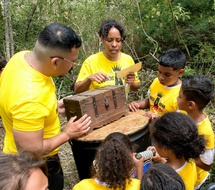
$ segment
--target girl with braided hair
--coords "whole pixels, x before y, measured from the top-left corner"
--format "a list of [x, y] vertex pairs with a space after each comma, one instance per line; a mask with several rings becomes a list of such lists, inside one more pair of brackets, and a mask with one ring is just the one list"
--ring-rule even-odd
[[151, 165], [151, 166], [146, 172], [142, 178], [141, 182], [141, 186], [140, 190], [185, 190], [185, 186], [183, 181], [182, 179], [176, 171], [171, 167], [167, 164], [158, 163]]

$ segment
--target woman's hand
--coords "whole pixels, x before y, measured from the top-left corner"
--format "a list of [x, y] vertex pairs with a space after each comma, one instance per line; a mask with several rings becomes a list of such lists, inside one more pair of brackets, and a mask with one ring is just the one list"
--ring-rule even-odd
[[105, 82], [105, 81], [109, 80], [109, 79], [108, 75], [107, 75], [102, 72], [98, 72], [98, 73], [93, 74], [88, 77], [91, 81], [91, 82], [95, 82], [94, 81], [100, 84], [101, 83]]
[[125, 82], [126, 83], [130, 85], [135, 81], [135, 76], [134, 72], [129, 72], [126, 77]]

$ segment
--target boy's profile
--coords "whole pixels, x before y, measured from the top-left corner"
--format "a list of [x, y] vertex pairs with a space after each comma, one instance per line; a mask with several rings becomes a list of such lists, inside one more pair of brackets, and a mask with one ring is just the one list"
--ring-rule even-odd
[[181, 88], [179, 93], [178, 100], [178, 105], [180, 110], [186, 111], [189, 116], [191, 116], [197, 125], [199, 134], [204, 136], [206, 142], [205, 151], [196, 160], [198, 180], [197, 179], [196, 187], [197, 189], [204, 183], [207, 178], [209, 174], [208, 170], [210, 170], [213, 163], [214, 155], [214, 135], [212, 127], [208, 117], [203, 110], [213, 97], [214, 91], [214, 85], [210, 77], [204, 76], [190, 76], [183, 79]]
[[138, 108], [145, 109], [150, 108], [150, 112], [145, 113], [147, 116], [153, 119], [154, 117], [161, 116], [165, 113], [178, 110], [177, 109], [177, 99], [179, 91], [181, 86], [181, 82], [180, 78], [184, 72], [184, 68], [186, 63], [186, 58], [184, 54], [185, 53], [183, 53], [177, 49], [169, 49], [168, 51], [164, 52], [161, 56], [159, 60], [158, 71], [158, 77], [154, 79], [154, 80], [150, 86], [149, 90], [149, 94], [148, 98], [147, 98], [142, 101], [138, 102], [133, 102], [129, 105], [129, 109], [132, 111], [137, 111]]

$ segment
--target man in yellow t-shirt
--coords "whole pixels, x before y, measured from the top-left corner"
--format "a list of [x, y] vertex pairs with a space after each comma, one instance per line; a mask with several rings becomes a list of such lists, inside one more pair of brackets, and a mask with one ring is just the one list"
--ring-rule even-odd
[[0, 79], [0, 113], [6, 133], [4, 141], [4, 145], [3, 152], [10, 154], [15, 154], [22, 149], [36, 154], [47, 159], [49, 188], [51, 190], [62, 190], [64, 185], [63, 174], [58, 153], [58, 147], [70, 139], [78, 137], [88, 132], [91, 119], [86, 115], [74, 122], [75, 117], [71, 117], [62, 133], [60, 129], [60, 124], [57, 111], [64, 112], [63, 108], [62, 99], [58, 104], [55, 92], [55, 86], [51, 77], [54, 76], [64, 76], [72, 67], [77, 58], [81, 41], [80, 37], [70, 28], [58, 23], [53, 23], [44, 28], [40, 33], [37, 40], [33, 51], [23, 51], [16, 54], [9, 60]]
[[149, 109], [150, 107], [150, 111], [145, 114], [151, 119], [155, 118], [156, 117], [161, 116], [168, 112], [175, 111], [178, 109], [177, 106], [177, 99], [181, 84], [181, 82], [180, 78], [184, 72], [184, 68], [186, 63], [186, 58], [184, 54], [180, 51], [176, 49], [170, 49], [162, 54], [159, 60], [158, 71], [158, 76], [152, 83], [149, 89], [148, 96], [149, 97], [139, 102], [133, 102], [129, 105], [129, 109], [132, 111], [137, 111], [137, 109]]

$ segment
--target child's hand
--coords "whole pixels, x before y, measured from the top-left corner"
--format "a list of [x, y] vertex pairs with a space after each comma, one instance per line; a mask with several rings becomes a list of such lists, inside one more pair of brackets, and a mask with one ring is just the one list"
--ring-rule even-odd
[[135, 156], [136, 153], [133, 153], [132, 155], [136, 169], [137, 174], [137, 178], [140, 179], [142, 178], [143, 174], [143, 169], [144, 161], [144, 157], [140, 158], [142, 159], [137, 159]]
[[162, 157], [160, 157], [160, 156], [157, 152], [155, 147], [154, 146], [150, 146], [146, 149], [149, 150], [154, 150], [156, 152], [155, 156], [152, 157], [152, 159], [154, 162], [161, 163], [166, 163], [166, 159]]
[[131, 102], [128, 106], [130, 110], [130, 111], [135, 112], [139, 109], [139, 104], [136, 102]]
[[150, 121], [151, 121], [159, 117], [158, 115], [149, 111], [145, 113], [144, 116], [148, 117]]
[[136, 168], [142, 167], [141, 168], [143, 167], [144, 157], [142, 157], [139, 159], [138, 160], [135, 156], [136, 153], [132, 153], [134, 154], [132, 155]]

